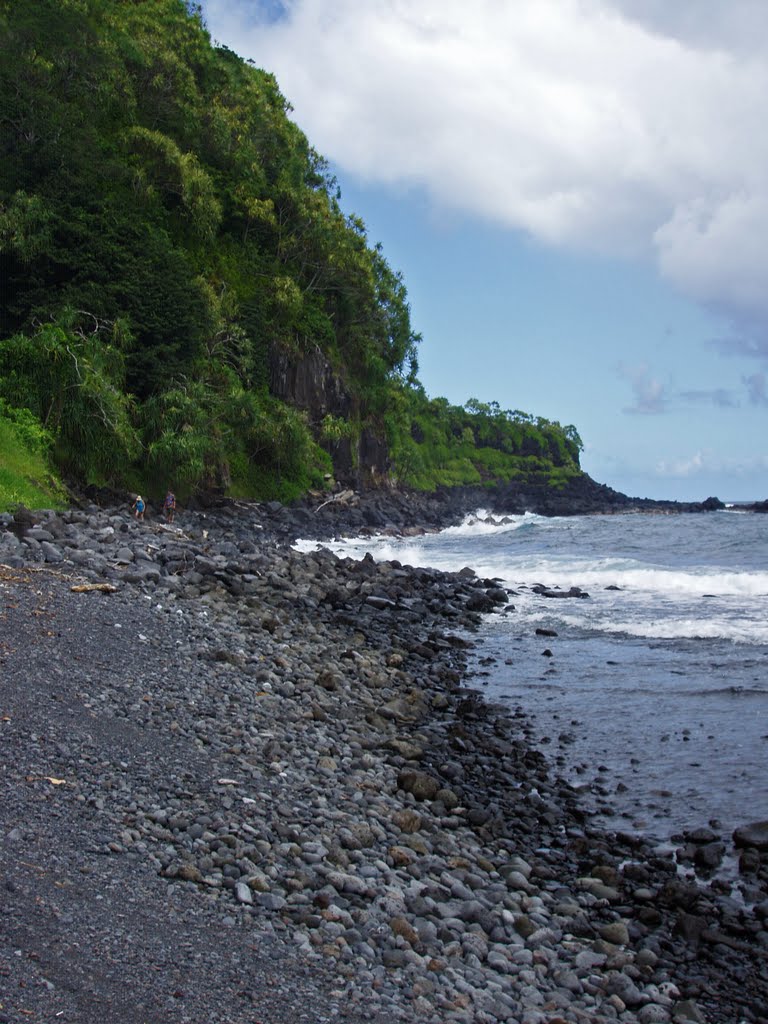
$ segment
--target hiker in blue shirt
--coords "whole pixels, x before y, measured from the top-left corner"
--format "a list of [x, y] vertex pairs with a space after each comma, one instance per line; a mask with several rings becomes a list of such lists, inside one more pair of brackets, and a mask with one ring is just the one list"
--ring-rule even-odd
[[138, 494], [132, 506], [135, 516], [137, 520], [143, 520], [145, 511], [145, 503], [141, 495]]

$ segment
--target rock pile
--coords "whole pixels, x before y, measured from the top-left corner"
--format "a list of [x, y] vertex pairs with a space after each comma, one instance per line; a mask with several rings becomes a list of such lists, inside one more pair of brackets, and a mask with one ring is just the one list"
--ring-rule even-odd
[[[488, 704], [462, 683], [471, 632], [482, 614], [507, 606], [507, 592], [468, 569], [454, 575], [387, 562], [342, 560], [324, 550], [302, 555], [272, 542], [301, 526], [279, 507], [252, 507], [186, 515], [178, 528], [136, 522], [124, 513], [88, 508], [17, 523], [6, 517], [0, 535], [0, 559], [10, 574], [43, 567], [56, 573], [55, 617], [37, 655], [49, 674], [31, 673], [38, 698], [61, 682], [92, 721], [92, 745], [73, 744], [52, 725], [46, 738], [23, 736], [29, 759], [22, 771], [44, 788], [61, 778], [63, 797], [96, 816], [100, 855], [147, 867], [164, 880], [168, 899], [195, 897], [229, 927], [282, 941], [331, 965], [345, 1006], [421, 1024], [574, 1024], [768, 1021], [768, 854], [764, 827], [739, 832], [749, 899], [680, 877], [674, 857], [649, 849], [637, 838], [592, 830], [572, 788], [552, 776], [542, 756], [531, 748], [525, 716]], [[14, 680], [31, 656], [6, 639], [4, 671]], [[692, 836], [695, 860], [705, 866], [719, 837]], [[69, 590], [78, 583], [99, 584], [115, 592]], [[58, 647], [77, 652], [63, 665]]]

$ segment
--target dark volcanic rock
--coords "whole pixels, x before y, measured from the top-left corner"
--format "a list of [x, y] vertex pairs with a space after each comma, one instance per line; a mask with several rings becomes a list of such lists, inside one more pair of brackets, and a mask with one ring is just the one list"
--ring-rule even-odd
[[737, 828], [733, 834], [733, 840], [735, 845], [740, 848], [751, 847], [761, 851], [768, 851], [768, 821], [761, 821], [744, 825]]
[[531, 589], [534, 593], [547, 598], [561, 599], [572, 598], [588, 598], [589, 594], [574, 585], [567, 590], [563, 590], [544, 587], [545, 586], [535, 585]]
[[[0, 887], [4, 893], [0, 1017], [100, 1024], [186, 1023], [211, 1019], [288, 1024], [300, 1019], [427, 1024], [556, 1020], [671, 1024], [679, 1001], [711, 1023], [766, 1022], [766, 874], [762, 850], [747, 845], [740, 903], [714, 877], [709, 884], [676, 877], [677, 864], [634, 835], [600, 833], [574, 791], [529, 744], [531, 724], [462, 684], [478, 612], [466, 607], [475, 596], [496, 613], [502, 606], [496, 580], [336, 556], [325, 549], [303, 555], [284, 546], [297, 534], [330, 537], [381, 518], [393, 528], [433, 529], [477, 503], [479, 491], [408, 500], [394, 493], [347, 495], [324, 507], [228, 502], [181, 514], [173, 528], [149, 519], [139, 524], [122, 509], [40, 513], [19, 539], [0, 517], [2, 768], [0, 775]], [[714, 832], [701, 830], [687, 835], [689, 856], [714, 863], [722, 845]], [[62, 563], [44, 563], [44, 542], [61, 552]]]

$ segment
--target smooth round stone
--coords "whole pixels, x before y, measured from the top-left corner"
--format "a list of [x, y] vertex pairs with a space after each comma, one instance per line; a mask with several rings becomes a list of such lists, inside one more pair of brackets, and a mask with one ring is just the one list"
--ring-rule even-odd
[[625, 923], [621, 921], [615, 921], [601, 926], [599, 930], [600, 935], [605, 941], [617, 945], [627, 945], [629, 941], [629, 935], [627, 927]]
[[237, 882], [235, 886], [235, 895], [238, 902], [245, 905], [249, 905], [253, 904], [253, 895], [248, 885], [243, 882]]
[[669, 1011], [665, 1008], [657, 1004], [649, 1003], [637, 1010], [636, 1013], [638, 1024], [667, 1024], [671, 1019]]
[[649, 902], [655, 899], [657, 894], [654, 890], [646, 887], [641, 887], [633, 891], [633, 896], [635, 900], [643, 902]]

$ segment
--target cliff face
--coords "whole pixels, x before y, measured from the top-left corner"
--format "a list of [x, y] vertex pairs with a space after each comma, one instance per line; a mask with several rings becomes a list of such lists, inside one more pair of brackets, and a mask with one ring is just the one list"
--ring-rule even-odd
[[327, 414], [348, 419], [353, 411], [353, 400], [331, 365], [318, 347], [302, 356], [291, 356], [281, 346], [273, 345], [270, 350], [270, 390], [277, 397], [307, 412], [311, 423], [317, 427]]
[[[350, 393], [341, 377], [318, 347], [303, 355], [296, 355], [277, 345], [272, 345], [269, 356], [269, 368], [270, 390], [273, 395], [306, 413], [311, 427], [317, 437], [323, 420], [328, 416], [353, 424], [360, 419], [359, 403]], [[358, 487], [384, 482], [391, 466], [386, 441], [368, 426], [351, 436], [330, 441], [318, 438], [333, 460], [334, 476], [342, 485]]]

